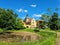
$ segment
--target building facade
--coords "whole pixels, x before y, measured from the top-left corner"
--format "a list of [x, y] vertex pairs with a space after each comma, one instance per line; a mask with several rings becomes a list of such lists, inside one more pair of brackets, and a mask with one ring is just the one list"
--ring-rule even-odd
[[25, 22], [24, 21], [24, 26], [27, 28], [35, 28], [36, 26], [36, 22], [34, 18], [30, 19], [32, 18], [27, 18]]

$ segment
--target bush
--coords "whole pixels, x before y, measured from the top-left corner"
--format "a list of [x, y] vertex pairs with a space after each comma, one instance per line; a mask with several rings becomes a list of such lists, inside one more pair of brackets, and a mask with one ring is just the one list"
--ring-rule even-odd
[[35, 28], [34, 31], [35, 32], [39, 32], [39, 28]]
[[0, 33], [4, 31], [4, 30], [0, 28]]

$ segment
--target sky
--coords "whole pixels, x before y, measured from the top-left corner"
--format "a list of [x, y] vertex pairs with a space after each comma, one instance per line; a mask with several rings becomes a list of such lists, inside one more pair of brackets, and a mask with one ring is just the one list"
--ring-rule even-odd
[[[42, 16], [42, 14], [47, 13], [47, 9], [50, 8], [52, 9], [52, 13], [55, 10], [55, 8], [60, 8], [60, 0], [0, 0], [0, 8], [5, 8], [5, 9], [12, 9], [14, 12], [17, 13], [19, 18], [21, 18], [24, 19], [27, 13], [28, 14], [30, 18], [33, 18], [34, 17], [35, 19], [39, 19]], [[60, 11], [58, 11], [59, 15], [60, 15], [60, 13], [59, 13]], [[60, 17], [60, 16], [59, 17]]]

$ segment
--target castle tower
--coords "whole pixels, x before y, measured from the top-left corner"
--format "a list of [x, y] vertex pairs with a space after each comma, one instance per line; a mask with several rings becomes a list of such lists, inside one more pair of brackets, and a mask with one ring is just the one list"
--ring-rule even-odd
[[29, 18], [28, 13], [25, 18], [25, 25], [23, 26], [30, 28], [35, 28], [37, 26], [36, 23], [35, 19], [34, 18], [30, 19], [32, 18]]
[[31, 28], [35, 28], [36, 26], [36, 22], [34, 18], [32, 18], [31, 21]]

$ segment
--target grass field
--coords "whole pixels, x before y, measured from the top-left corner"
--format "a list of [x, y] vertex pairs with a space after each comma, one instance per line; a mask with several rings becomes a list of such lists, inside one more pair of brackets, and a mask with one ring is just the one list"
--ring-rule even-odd
[[[34, 32], [34, 30], [32, 29], [25, 29], [23, 30], [14, 30], [10, 31], [12, 30], [8, 31], [9, 32], [30, 32], [38, 34], [42, 36], [42, 38], [36, 41], [31, 41], [19, 42], [4, 42], [0, 41], [0, 45], [55, 45], [56, 35], [56, 33], [52, 31], [48, 30], [50, 31], [45, 31], [46, 29], [44, 31], [42, 30], [38, 31], [40, 32]], [[1, 32], [3, 32], [2, 30]]]

